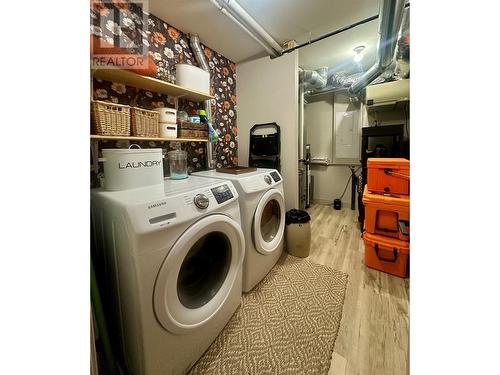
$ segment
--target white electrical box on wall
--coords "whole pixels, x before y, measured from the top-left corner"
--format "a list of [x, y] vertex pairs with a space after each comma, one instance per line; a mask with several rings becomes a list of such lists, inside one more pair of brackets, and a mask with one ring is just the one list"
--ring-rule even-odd
[[360, 163], [361, 132], [362, 114], [362, 105], [359, 101], [355, 101], [347, 96], [340, 94], [325, 94], [311, 99], [304, 109], [305, 141], [310, 144], [311, 154], [311, 163], [318, 165], [356, 165]]
[[359, 136], [359, 132], [357, 131], [359, 118], [359, 111], [349, 111], [345, 112], [336, 112], [335, 131], [335, 159], [356, 158], [359, 154], [359, 144], [358, 140]]
[[333, 147], [333, 164], [359, 164], [360, 160], [361, 119], [361, 109], [359, 103], [353, 103], [349, 100], [342, 100], [346, 98], [337, 98], [340, 100], [335, 100], [334, 106]]

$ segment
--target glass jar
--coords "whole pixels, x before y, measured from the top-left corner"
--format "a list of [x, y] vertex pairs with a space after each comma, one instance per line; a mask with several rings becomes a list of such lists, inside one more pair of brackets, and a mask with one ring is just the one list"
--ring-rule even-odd
[[188, 177], [187, 168], [187, 152], [180, 150], [174, 150], [169, 152], [168, 151], [168, 156], [170, 172], [170, 178], [176, 180], [183, 179]]

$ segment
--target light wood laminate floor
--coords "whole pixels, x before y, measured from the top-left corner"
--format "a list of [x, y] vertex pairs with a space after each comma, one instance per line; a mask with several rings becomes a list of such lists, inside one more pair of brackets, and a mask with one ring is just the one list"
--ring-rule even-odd
[[311, 216], [311, 228], [312, 234], [310, 260], [343, 271], [350, 276], [344, 305], [342, 322], [336, 342], [329, 374], [340, 375], [408, 375], [409, 289], [409, 281], [367, 268], [364, 264], [364, 247], [357, 220], [358, 211], [351, 211], [348, 207], [338, 211], [329, 206], [314, 204], [308, 210]]

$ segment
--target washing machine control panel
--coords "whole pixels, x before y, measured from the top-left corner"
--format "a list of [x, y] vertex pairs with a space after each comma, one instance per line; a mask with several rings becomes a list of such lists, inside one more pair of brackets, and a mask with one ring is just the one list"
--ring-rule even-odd
[[226, 208], [231, 212], [238, 209], [230, 203], [237, 201], [238, 193], [232, 183], [228, 181], [213, 180], [213, 183], [205, 184], [197, 188], [190, 188], [188, 180], [183, 184], [178, 184], [179, 192], [162, 192], [157, 192], [153, 199], [148, 201], [144, 200], [128, 202], [125, 208], [135, 233], [141, 234], [199, 219], [201, 214], [212, 212], [218, 212], [223, 206], [230, 205]]
[[202, 194], [196, 194], [194, 198], [194, 202], [197, 207], [201, 209], [206, 209], [209, 205], [209, 199], [206, 195]]
[[226, 184], [222, 184], [224, 185], [221, 185], [211, 189], [212, 192], [218, 204], [220, 204], [234, 197], [232, 192], [228, 185]]
[[270, 173], [271, 176], [275, 182], [277, 182], [281, 181], [281, 177], [278, 172], [274, 171]]

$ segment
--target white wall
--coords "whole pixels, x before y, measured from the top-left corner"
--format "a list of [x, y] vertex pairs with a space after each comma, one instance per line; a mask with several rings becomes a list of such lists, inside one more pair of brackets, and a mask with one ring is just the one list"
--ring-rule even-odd
[[333, 107], [333, 93], [322, 94], [308, 100], [308, 104], [304, 105], [305, 142], [311, 144], [311, 158], [316, 159], [327, 158], [329, 162], [333, 162], [333, 133], [332, 129]]
[[[308, 99], [309, 103], [305, 106], [304, 115], [306, 139], [306, 143], [311, 143], [311, 157], [320, 156], [328, 153], [328, 148], [330, 148], [331, 162], [334, 161], [333, 129], [335, 118], [335, 112], [340, 111], [350, 111], [359, 109], [359, 107], [349, 102], [343, 97], [339, 95], [326, 94]], [[313, 195], [313, 202], [323, 204], [331, 204], [333, 200], [340, 197], [346, 185], [348, 179], [351, 173], [349, 169], [346, 165], [325, 165], [311, 164], [311, 174], [314, 178]], [[342, 199], [343, 207], [349, 207], [351, 198], [351, 184], [350, 182]], [[353, 164], [359, 165], [359, 160], [352, 159]], [[361, 127], [362, 115], [360, 119], [359, 127]], [[362, 139], [359, 135], [359, 143]]]
[[[309, 98], [304, 110], [305, 134], [305, 142], [311, 144], [311, 156], [316, 157], [332, 155], [332, 162], [337, 162], [333, 154], [328, 152], [328, 146], [333, 148], [334, 137], [332, 137], [336, 111], [350, 111], [360, 109], [360, 127], [373, 126], [376, 119], [379, 125], [405, 124], [405, 114], [403, 109], [385, 112], [367, 112], [365, 106], [351, 103], [342, 95], [326, 94]], [[331, 204], [335, 198], [339, 198], [342, 193], [350, 174], [349, 168], [344, 165], [331, 165], [325, 166], [316, 164], [311, 166], [311, 175], [314, 176], [313, 201], [322, 204]], [[351, 187], [350, 182], [342, 199], [343, 207], [349, 207], [351, 198]], [[353, 159], [354, 164], [359, 165], [359, 157], [358, 160]], [[361, 132], [358, 139], [361, 143]], [[409, 131], [409, 120], [407, 127]]]
[[298, 52], [296, 51], [274, 59], [267, 57], [245, 62], [237, 65], [237, 83], [236, 87], [238, 123], [238, 157], [240, 165], [248, 166], [249, 136], [250, 127], [258, 123], [276, 122], [281, 127], [281, 173], [283, 177], [286, 209], [298, 208], [298, 57]]
[[[314, 176], [313, 199], [313, 203], [328, 204], [332, 204], [334, 199], [339, 198], [346, 184], [351, 172], [347, 166], [342, 166], [332, 165], [328, 166], [314, 165], [311, 168], [311, 176]], [[343, 207], [349, 207], [351, 198], [351, 184], [349, 181], [349, 184], [342, 200]]]

